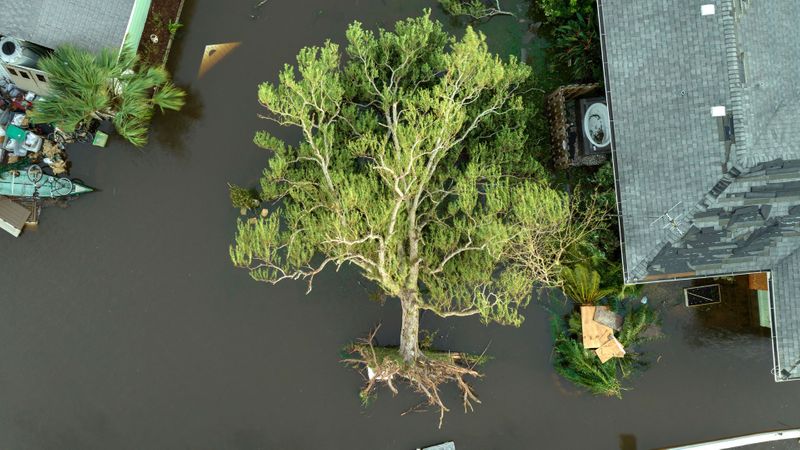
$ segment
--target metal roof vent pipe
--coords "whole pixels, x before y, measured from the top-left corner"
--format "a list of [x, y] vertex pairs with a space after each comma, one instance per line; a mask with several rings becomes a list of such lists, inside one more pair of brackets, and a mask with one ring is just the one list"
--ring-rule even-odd
[[0, 39], [0, 60], [4, 63], [33, 68], [35, 68], [36, 64], [41, 56], [40, 52], [34, 46], [14, 37], [7, 36]]

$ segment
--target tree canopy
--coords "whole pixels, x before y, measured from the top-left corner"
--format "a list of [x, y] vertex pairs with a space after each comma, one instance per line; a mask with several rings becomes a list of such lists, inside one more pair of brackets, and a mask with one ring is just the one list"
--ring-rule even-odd
[[169, 79], [169, 75], [164, 67], [142, 67], [134, 50], [125, 46], [121, 52], [104, 50], [96, 54], [69, 45], [58, 48], [50, 55], [39, 60], [39, 68], [49, 74], [49, 94], [37, 101], [32, 112], [32, 120], [41, 123], [52, 123], [67, 133], [88, 125], [91, 121], [111, 119], [118, 133], [127, 140], [137, 146], [146, 144], [149, 124], [154, 108], [178, 110], [184, 105], [185, 92], [175, 86]]
[[416, 359], [418, 310], [429, 310], [442, 317], [478, 315], [484, 320], [517, 325], [523, 320], [519, 309], [528, 303], [534, 284], [556, 285], [558, 270], [568, 257], [570, 248], [592, 231], [599, 211], [590, 207], [580, 213], [571, 197], [547, 185], [537, 162], [526, 153], [525, 110], [521, 93], [531, 70], [512, 57], [506, 62], [489, 52], [483, 35], [469, 28], [460, 40], [449, 35], [428, 14], [398, 22], [394, 31], [368, 31], [357, 21], [348, 28], [345, 55], [335, 43], [301, 49], [295, 66], [285, 65], [277, 84], [265, 83], [258, 88], [259, 101], [269, 112], [264, 116], [280, 125], [299, 128], [303, 139], [291, 146], [266, 131], [258, 132], [254, 143], [274, 152], [260, 181], [262, 199], [276, 205], [272, 214], [239, 221], [235, 243], [229, 252], [235, 265], [247, 268], [254, 279], [274, 283], [289, 279], [306, 280], [310, 291], [314, 277], [328, 266], [354, 265], [390, 297], [400, 298], [404, 316], [400, 350], [406, 360]]

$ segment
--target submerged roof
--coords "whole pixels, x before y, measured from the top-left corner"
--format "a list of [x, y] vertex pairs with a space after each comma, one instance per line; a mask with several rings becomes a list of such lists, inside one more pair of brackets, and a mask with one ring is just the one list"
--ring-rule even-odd
[[116, 49], [122, 45], [135, 0], [4, 0], [0, 9], [0, 34], [12, 36], [53, 49], [61, 45], [70, 44], [95, 52], [108, 48]]
[[[793, 31], [800, 16], [800, 3], [796, 0], [736, 1], [736, 8], [731, 0], [599, 0], [603, 28], [607, 87], [612, 114], [613, 143], [626, 281], [631, 282], [772, 270], [776, 322], [773, 327], [779, 347], [777, 362], [787, 378], [800, 377], [800, 271], [795, 270], [800, 262], [800, 139], [792, 135], [800, 115], [800, 37]], [[715, 14], [701, 15], [701, 4], [715, 4]], [[725, 106], [725, 117], [712, 117], [712, 107]]]

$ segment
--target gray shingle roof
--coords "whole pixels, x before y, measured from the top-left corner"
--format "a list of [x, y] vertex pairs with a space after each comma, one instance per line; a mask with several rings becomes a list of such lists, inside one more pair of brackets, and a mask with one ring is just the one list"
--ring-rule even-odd
[[122, 45], [135, 0], [4, 0], [0, 6], [0, 34], [14, 36], [50, 48], [54, 48], [64, 44], [72, 44], [91, 51], [98, 51], [105, 48], [118, 48]]
[[[731, 0], [599, 0], [603, 23], [607, 89], [613, 118], [614, 154], [620, 210], [626, 280], [630, 282], [772, 270], [774, 283], [775, 327], [779, 369], [790, 371], [789, 378], [800, 378], [800, 346], [800, 244], [800, 140], [794, 135], [800, 115], [800, 38], [793, 30], [800, 16], [799, 0], [737, 1], [738, 11]], [[724, 119], [711, 117], [712, 106], [725, 106], [729, 117]], [[712, 3], [717, 7], [715, 15], [701, 16], [700, 5]]]

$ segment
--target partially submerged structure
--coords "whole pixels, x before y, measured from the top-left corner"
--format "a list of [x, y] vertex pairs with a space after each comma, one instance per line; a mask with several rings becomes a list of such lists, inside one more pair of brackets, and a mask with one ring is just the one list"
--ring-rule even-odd
[[800, 2], [793, 0], [750, 1], [744, 0], [638, 0], [598, 0], [607, 99], [613, 131], [612, 141], [625, 281], [634, 283], [761, 272], [767, 272], [776, 381], [800, 379], [800, 141], [793, 134], [800, 111], [800, 39], [795, 29], [800, 13]]
[[7, 77], [21, 89], [43, 95], [47, 94], [49, 81], [48, 75], [37, 68], [37, 60], [59, 46], [70, 44], [93, 53], [105, 49], [120, 49], [125, 45], [137, 48], [141, 39], [151, 0], [4, 0], [0, 6], [0, 74]]
[[4, 197], [0, 197], [0, 228], [13, 235], [14, 237], [18, 237], [31, 214], [30, 210]]
[[[550, 122], [550, 134], [554, 166], [562, 169], [572, 166], [589, 166], [602, 164], [608, 160], [607, 155], [610, 151], [610, 136], [607, 111], [600, 83], [576, 84], [561, 86], [547, 96], [545, 104], [546, 113]], [[600, 114], [591, 111], [601, 109]]]

